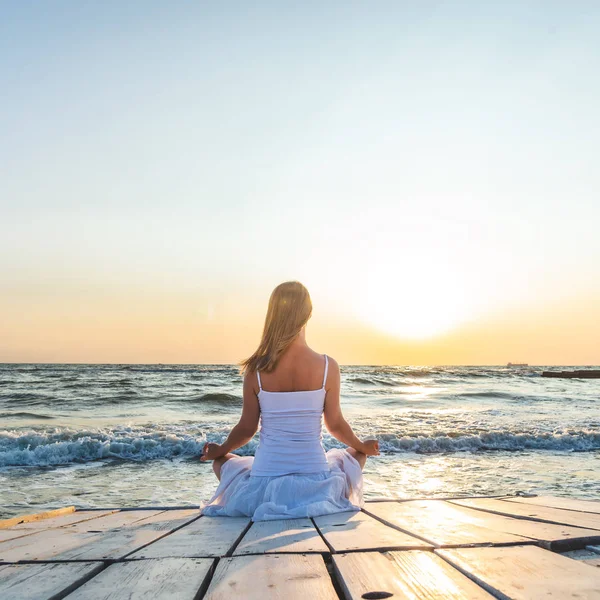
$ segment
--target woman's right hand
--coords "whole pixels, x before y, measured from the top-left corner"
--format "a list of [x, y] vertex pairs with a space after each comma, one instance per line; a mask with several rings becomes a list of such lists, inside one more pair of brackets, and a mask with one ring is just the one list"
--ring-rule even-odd
[[365, 440], [362, 444], [363, 447], [359, 450], [368, 456], [375, 456], [380, 454], [379, 449], [379, 441], [375, 439], [368, 439], [370, 440]]
[[221, 445], [214, 443], [205, 443], [200, 460], [202, 462], [214, 460], [223, 456], [224, 454]]

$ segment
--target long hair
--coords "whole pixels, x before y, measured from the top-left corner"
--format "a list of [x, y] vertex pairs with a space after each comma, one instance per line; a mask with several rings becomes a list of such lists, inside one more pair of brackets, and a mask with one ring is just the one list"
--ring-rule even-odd
[[275, 368], [279, 360], [297, 336], [312, 314], [312, 303], [307, 289], [300, 283], [296, 281], [289, 281], [278, 285], [273, 291], [270, 298], [261, 341], [256, 351], [248, 358], [240, 363], [242, 373], [259, 371], [272, 372]]

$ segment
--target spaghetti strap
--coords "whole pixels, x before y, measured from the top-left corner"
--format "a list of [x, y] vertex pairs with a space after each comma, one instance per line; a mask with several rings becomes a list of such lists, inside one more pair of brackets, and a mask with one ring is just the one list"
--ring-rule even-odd
[[326, 354], [325, 355], [325, 366], [323, 384], [323, 389], [325, 388], [326, 380], [327, 380], [328, 368], [328, 358]]
[[259, 388], [259, 391], [262, 391], [261, 381], [259, 371], [256, 371]]

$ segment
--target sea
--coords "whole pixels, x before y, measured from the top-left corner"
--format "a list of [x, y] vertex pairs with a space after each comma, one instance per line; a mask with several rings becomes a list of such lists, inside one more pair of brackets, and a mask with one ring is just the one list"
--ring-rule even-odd
[[[210, 498], [217, 485], [210, 464], [198, 461], [205, 441], [222, 442], [240, 415], [242, 379], [235, 365], [174, 365], [0, 364], [0, 518], [70, 505], [82, 508], [198, 505]], [[380, 439], [381, 456], [368, 459], [364, 474], [365, 498], [402, 498], [513, 494], [517, 491], [600, 499], [600, 380], [541, 378], [542, 370], [563, 370], [563, 367], [484, 367], [342, 366], [342, 410], [359, 437]], [[258, 435], [237, 453], [252, 456], [258, 444]], [[343, 446], [323, 430], [324, 449]]]

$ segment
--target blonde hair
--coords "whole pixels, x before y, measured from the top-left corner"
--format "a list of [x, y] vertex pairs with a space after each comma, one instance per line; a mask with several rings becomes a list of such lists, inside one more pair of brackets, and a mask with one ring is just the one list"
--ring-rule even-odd
[[259, 371], [272, 372], [275, 368], [279, 360], [300, 332], [309, 319], [312, 313], [312, 303], [307, 289], [300, 283], [296, 281], [289, 281], [278, 285], [273, 291], [270, 298], [261, 341], [256, 351], [248, 358], [240, 363], [242, 373]]

